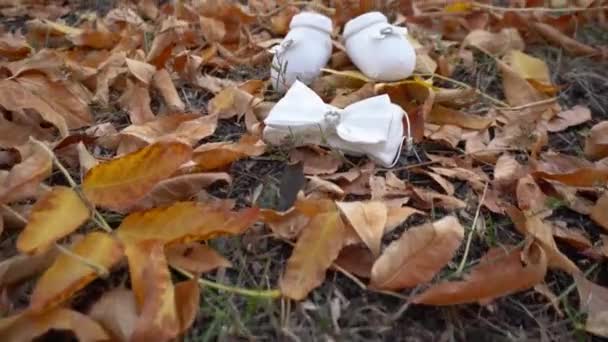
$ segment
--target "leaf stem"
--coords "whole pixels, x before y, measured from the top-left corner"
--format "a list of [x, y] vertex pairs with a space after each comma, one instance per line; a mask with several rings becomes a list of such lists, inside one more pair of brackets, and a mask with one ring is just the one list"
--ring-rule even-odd
[[486, 181], [482, 195], [479, 202], [469, 235], [468, 235], [464, 253], [461, 261], [455, 273], [456, 276], [460, 276], [465, 267], [468, 256], [470, 249], [472, 238], [476, 230], [477, 223], [482, 205], [486, 195], [489, 183]]
[[268, 290], [254, 290], [243, 288], [226, 285], [218, 283], [202, 278], [197, 278], [189, 272], [181, 268], [176, 266], [172, 266], [175, 270], [186, 277], [190, 279], [196, 279], [201, 287], [208, 287], [223, 291], [228, 292], [239, 294], [244, 296], [262, 298], [272, 298], [272, 299], [281, 297], [281, 293], [278, 289]]
[[91, 268], [102, 278], [106, 278], [109, 274], [109, 270], [103, 266], [96, 263], [77, 254], [72, 251], [68, 248], [67, 248], [57, 243], [55, 245], [61, 253], [73, 258]]

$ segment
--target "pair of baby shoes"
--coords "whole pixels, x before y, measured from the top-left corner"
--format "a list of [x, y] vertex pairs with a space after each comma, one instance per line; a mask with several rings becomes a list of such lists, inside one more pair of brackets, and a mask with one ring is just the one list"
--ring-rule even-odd
[[[414, 49], [406, 37], [407, 29], [389, 24], [386, 16], [379, 12], [368, 12], [353, 19], [345, 24], [343, 32], [343, 40], [347, 55], [358, 69], [370, 79], [378, 81], [395, 81], [403, 79], [411, 75], [415, 66], [416, 58]], [[290, 30], [281, 43], [272, 49], [274, 56], [271, 69], [271, 78], [273, 87], [282, 94], [297, 80], [308, 85], [318, 77], [321, 71], [329, 61], [332, 51], [332, 22], [330, 18], [314, 12], [304, 12], [294, 16], [290, 24]]]

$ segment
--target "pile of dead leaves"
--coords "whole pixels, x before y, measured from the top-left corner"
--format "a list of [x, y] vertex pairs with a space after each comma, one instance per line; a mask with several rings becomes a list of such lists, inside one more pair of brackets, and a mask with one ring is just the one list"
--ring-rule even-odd
[[[276, 289], [251, 290], [260, 297], [302, 300], [325, 280], [327, 270], [341, 272], [365, 289], [389, 294], [404, 290], [412, 303], [423, 305], [486, 304], [499, 297], [534, 288], [559, 307], [557, 298], [543, 281], [550, 270], [570, 273], [578, 286], [581, 309], [588, 314], [585, 330], [608, 337], [608, 289], [592, 282], [580, 266], [559, 250], [556, 240], [569, 245], [586, 260], [601, 263], [608, 257], [608, 236], [599, 234], [593, 242], [587, 233], [551, 216], [557, 204], [590, 218], [600, 229], [608, 230], [608, 121], [597, 122], [584, 104], [564, 109], [555, 97], [565, 85], [554, 83], [545, 61], [526, 53], [526, 44], [542, 42], [560, 47], [567, 53], [601, 60], [607, 57], [605, 48], [587, 45], [572, 38], [573, 29], [584, 21], [606, 26], [604, 1], [575, 1], [576, 11], [517, 10], [516, 6], [546, 6], [543, 1], [513, 1], [514, 8], [495, 7], [485, 2], [451, 1], [388, 1], [379, 8], [366, 1], [311, 2], [309, 9], [332, 16], [336, 30], [331, 64], [311, 87], [328, 102], [340, 107], [377, 94], [386, 94], [408, 112], [421, 162], [406, 165], [407, 156], [392, 170], [383, 170], [364, 160], [351, 160], [313, 145], [289, 150], [286, 162], [305, 175], [305, 182], [292, 186], [285, 210], [259, 207], [255, 190], [245, 206], [209, 194], [205, 188], [234, 181], [229, 169], [235, 161], [272, 156], [275, 151], [261, 140], [262, 120], [279, 97], [268, 87], [269, 48], [286, 34], [291, 17], [304, 9], [287, 1], [253, 0], [246, 6], [226, 1], [171, 1], [161, 6], [147, 0], [121, 2], [102, 17], [88, 10], [60, 21], [66, 10], [52, 1], [22, 0], [0, 7], [3, 16], [34, 15], [19, 28], [4, 27], [0, 40], [0, 167], [0, 230], [5, 244], [12, 246], [0, 266], [1, 309], [0, 341], [27, 341], [53, 328], [73, 331], [80, 340], [169, 340], [187, 331], [197, 315], [201, 287], [232, 289], [198, 277], [231, 263], [203, 242], [219, 236], [238, 236], [260, 222], [278, 239], [294, 245]], [[395, 24], [407, 24], [419, 58], [415, 77], [398, 82], [376, 84], [355, 70], [340, 43], [341, 28], [348, 19], [370, 10], [383, 10]], [[473, 70], [478, 53], [494, 61], [501, 76], [503, 98], [451, 79], [456, 67]], [[484, 212], [512, 220], [519, 240], [494, 242], [477, 261], [469, 257], [472, 241], [484, 236]], [[110, 277], [127, 269], [130, 281], [105, 293], [86, 313], [71, 309], [70, 300], [96, 279]], [[579, 156], [552, 150], [548, 137], [576, 126], [592, 124]], [[232, 122], [245, 128], [237, 139], [216, 136], [221, 122]], [[258, 80], [230, 78], [239, 67], [266, 71]], [[24, 306], [15, 299], [32, 278], [36, 280]], [[174, 282], [178, 273], [190, 279]], [[420, 225], [402, 224], [416, 218]]]

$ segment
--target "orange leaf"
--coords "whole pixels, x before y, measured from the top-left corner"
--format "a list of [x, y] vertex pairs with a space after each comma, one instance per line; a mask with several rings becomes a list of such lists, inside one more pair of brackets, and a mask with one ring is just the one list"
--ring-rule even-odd
[[373, 265], [376, 259], [367, 246], [359, 245], [351, 245], [343, 248], [334, 263], [345, 270], [360, 277], [366, 278], [370, 278]]
[[539, 22], [531, 23], [535, 29], [545, 38], [551, 42], [558, 45], [562, 47], [567, 51], [575, 55], [582, 55], [586, 56], [591, 55], [595, 55], [601, 53], [597, 49], [576, 40], [568, 36], [567, 36], [556, 28], [548, 24]]
[[[97, 277], [96, 271], [81, 261], [72, 256], [63, 254], [58, 256], [53, 264], [41, 277], [38, 281], [32, 293], [30, 304], [30, 309], [35, 312], [38, 312], [58, 304], [69, 298], [73, 294], [84, 287]], [[71, 250], [71, 252], [89, 261], [93, 264], [109, 269], [121, 259], [123, 255], [123, 250], [119, 243], [112, 237], [104, 233], [98, 232], [93, 232], [86, 235], [83, 240], [76, 243]]]
[[129, 248], [138, 248], [144, 256], [143, 263], [130, 266], [141, 268], [143, 285], [142, 292], [138, 294], [138, 289], [134, 287], [135, 296], [144, 300], [141, 306], [140, 315], [135, 325], [135, 329], [131, 337], [131, 341], [135, 342], [140, 341], [168, 341], [172, 339], [179, 333], [180, 323], [176, 307], [174, 286], [171, 280], [171, 275], [165, 257], [162, 241], [154, 240], [148, 240], [138, 244], [137, 247], [129, 246]]
[[244, 90], [240, 89], [237, 87], [230, 87], [219, 92], [209, 103], [209, 114], [218, 114], [220, 119], [227, 119], [236, 116], [241, 116], [258, 104], [261, 100]]
[[40, 183], [50, 175], [52, 170], [52, 161], [51, 157], [47, 151], [36, 143], [30, 143], [26, 146], [30, 147], [29, 155], [22, 157], [22, 162], [14, 166], [2, 183], [0, 187], [0, 203], [7, 203], [28, 198], [36, 194]]
[[227, 268], [232, 267], [232, 263], [209, 246], [194, 242], [192, 243], [182, 244], [170, 247], [166, 251], [168, 262], [171, 266], [176, 266], [192, 273], [205, 273], [221, 267]]
[[133, 82], [129, 80], [127, 82], [127, 88], [119, 100], [120, 105], [129, 113], [130, 121], [135, 124], [142, 124], [155, 118], [155, 116], [150, 107], [151, 100], [147, 86]]
[[225, 167], [240, 159], [248, 157], [262, 155], [266, 149], [266, 145], [262, 140], [255, 136], [244, 134], [238, 142], [234, 143], [227, 142], [211, 143], [205, 144], [200, 146], [194, 150], [193, 161], [196, 162], [201, 171], [208, 171], [220, 169]]
[[307, 216], [293, 207], [284, 212], [279, 212], [269, 209], [260, 209], [261, 219], [272, 231], [278, 237], [290, 240], [296, 238], [310, 221], [310, 217]]
[[134, 296], [131, 290], [123, 288], [116, 288], [104, 294], [92, 307], [89, 311], [88, 315], [102, 325], [112, 336], [113, 340], [120, 341], [129, 341], [134, 329], [135, 323], [137, 319], [137, 310]]
[[[98, 323], [87, 316], [76, 311], [64, 308], [56, 308], [56, 309], [37, 314], [27, 312], [0, 320], [0, 340], [5, 341], [32, 341], [37, 337], [52, 329], [57, 330], [65, 330], [72, 331], [75, 335], [78, 341], [106, 341], [109, 337], [102, 327]], [[9, 323], [5, 320], [13, 320]]]
[[93, 203], [100, 206], [118, 211], [135, 203], [142, 198], [160, 181], [167, 178], [172, 174], [184, 163], [191, 158], [191, 147], [182, 143], [161, 141], [134, 152], [105, 163], [100, 164], [90, 170], [85, 176], [83, 183], [83, 191], [87, 198]]
[[322, 284], [325, 278], [326, 272], [338, 255], [343, 246], [345, 228], [336, 207], [331, 211], [322, 213], [314, 217], [304, 229], [297, 242], [287, 262], [286, 269], [279, 282], [280, 289], [283, 295], [294, 300], [303, 300], [311, 290]]
[[30, 215], [28, 224], [19, 236], [17, 240], [17, 247], [20, 252], [37, 254], [45, 251], [54, 243], [58, 240], [70, 234], [83, 224], [90, 217], [90, 211], [75, 191], [68, 187], [56, 186], [48, 193], [39, 199], [33, 207]]
[[16, 60], [21, 59], [25, 57], [30, 54], [33, 49], [27, 42], [21, 34], [17, 34], [9, 32], [5, 32], [0, 38], [0, 55], [11, 60]]
[[456, 110], [437, 104], [435, 104], [430, 111], [428, 121], [432, 123], [443, 125], [447, 124], [477, 130], [482, 130], [488, 128], [494, 121], [494, 119], [489, 117], [483, 117], [472, 114], [466, 114], [460, 111]]
[[175, 301], [180, 324], [179, 333], [186, 331], [194, 322], [200, 307], [200, 287], [196, 279], [180, 282], [175, 285]]
[[362, 240], [376, 256], [380, 254], [381, 242], [387, 220], [388, 208], [384, 203], [377, 201], [373, 201], [363, 202], [360, 201], [356, 202], [335, 202], [338, 208], [352, 226]]
[[434, 285], [422, 293], [418, 294], [412, 299], [413, 303], [432, 305], [449, 305], [471, 303], [489, 300], [530, 288], [543, 281], [547, 268], [547, 259], [543, 250], [532, 245], [533, 250], [524, 267], [522, 263], [522, 249], [511, 246], [503, 246], [490, 249], [481, 260], [462, 281], [445, 282]]
[[158, 90], [162, 97], [165, 103], [170, 111], [176, 111], [181, 112], [185, 110], [185, 105], [180, 98], [174, 85], [170, 75], [166, 69], [161, 69], [156, 71], [153, 78], [153, 84]]
[[140, 61], [133, 59], [125, 58], [126, 65], [132, 75], [144, 84], [148, 85], [152, 79], [157, 69], [152, 65], [145, 62]]
[[430, 281], [453, 257], [456, 251], [460, 247], [464, 234], [464, 229], [455, 216], [447, 216], [432, 223], [408, 229], [400, 238], [389, 245], [384, 252], [375, 262], [371, 274], [371, 285], [375, 288], [393, 290], [408, 288]]

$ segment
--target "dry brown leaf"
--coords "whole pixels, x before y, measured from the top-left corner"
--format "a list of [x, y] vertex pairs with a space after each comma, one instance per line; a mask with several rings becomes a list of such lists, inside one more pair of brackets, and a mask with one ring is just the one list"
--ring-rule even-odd
[[166, 69], [157, 70], [153, 77], [153, 83], [154, 87], [158, 90], [169, 110], [175, 112], [183, 112], [185, 108], [185, 105], [179, 96], [174, 84], [169, 73]]
[[602, 121], [592, 127], [586, 138], [585, 143], [584, 152], [587, 157], [593, 160], [596, 160], [608, 157], [608, 121]]
[[17, 60], [22, 59], [29, 55], [33, 51], [32, 47], [28, 44], [24, 37], [20, 33], [4, 32], [0, 38], [0, 56], [1, 56], [10, 60]]
[[396, 228], [408, 219], [412, 214], [426, 215], [425, 213], [416, 209], [409, 207], [403, 207], [399, 206], [397, 207], [393, 207], [389, 206], [388, 208], [386, 225], [385, 226], [384, 233], [387, 233], [391, 231]]
[[142, 147], [160, 140], [167, 140], [176, 139], [181, 140], [190, 145], [194, 145], [199, 141], [211, 135], [215, 132], [217, 125], [217, 116], [211, 115], [202, 116], [198, 114], [188, 113], [183, 114], [173, 114], [165, 116], [157, 117], [153, 120], [139, 125], [131, 125], [127, 127], [120, 132], [120, 136], [124, 136], [130, 139], [136, 139], [141, 142]]
[[[3, 319], [0, 323], [0, 340], [5, 341], [32, 341], [50, 330], [65, 330], [73, 332], [78, 341], [106, 341], [109, 337], [102, 327], [95, 321], [89, 317], [71, 309], [61, 308], [57, 308], [39, 314], [24, 312], [20, 314]], [[12, 320], [8, 323], [6, 320]]]
[[525, 44], [517, 29], [513, 28], [502, 28], [501, 31], [494, 33], [484, 30], [478, 29], [472, 30], [464, 39], [461, 45], [461, 49], [467, 46], [472, 46], [480, 48], [494, 55], [502, 55], [512, 50], [522, 50], [525, 48]]
[[88, 172], [92, 168], [98, 165], [99, 161], [89, 152], [81, 140], [76, 146], [78, 153], [79, 164], [82, 176]]
[[148, 89], [146, 85], [135, 82], [127, 81], [127, 88], [119, 100], [121, 105], [129, 114], [130, 121], [134, 124], [142, 124], [148, 121], [154, 120], [155, 116], [150, 107], [150, 103], [151, 101]]
[[540, 22], [531, 23], [535, 29], [545, 38], [551, 42], [560, 46], [569, 52], [575, 55], [596, 55], [600, 53], [597, 49], [578, 41], [566, 35], [556, 28], [548, 24]]
[[116, 341], [125, 342], [129, 341], [134, 329], [138, 314], [134, 295], [131, 290], [124, 288], [116, 288], [104, 294], [91, 308], [88, 313], [88, 316], [99, 322]]
[[363, 245], [350, 245], [343, 248], [334, 263], [336, 265], [350, 273], [363, 278], [370, 278], [373, 265], [376, 259], [368, 247]]
[[355, 202], [335, 202], [338, 208], [363, 241], [376, 257], [380, 254], [381, 242], [387, 222], [388, 207], [383, 202], [377, 201], [359, 201]]
[[474, 190], [478, 191], [482, 191], [485, 186], [485, 183], [489, 182], [489, 177], [483, 172], [479, 170], [476, 173], [474, 170], [461, 167], [444, 168], [442, 167], [429, 167], [432, 171], [440, 175], [450, 178], [454, 178], [459, 180], [468, 182]]
[[164, 252], [162, 240], [149, 240], [138, 243], [137, 247], [129, 246], [127, 250], [135, 248], [140, 249], [139, 253], [143, 254], [143, 263], [130, 266], [141, 268], [143, 288], [134, 288], [135, 296], [144, 300], [140, 304], [140, 313], [130, 340], [134, 342], [155, 341], [170, 341], [179, 333], [180, 323], [176, 306], [174, 289]]
[[427, 171], [422, 171], [423, 174], [425, 174], [435, 181], [445, 192], [446, 194], [451, 196], [454, 195], [455, 189], [453, 185], [446, 179], [440, 175], [436, 173]]
[[516, 191], [516, 196], [518, 203], [518, 207], [523, 211], [541, 215], [544, 217], [549, 215], [553, 212], [547, 206], [547, 196], [545, 195], [537, 184], [532, 176], [527, 175], [518, 179]]
[[294, 207], [292, 207], [285, 212], [279, 212], [268, 209], [260, 209], [261, 221], [265, 223], [272, 231], [275, 234], [279, 237], [289, 240], [296, 238], [301, 232], [303, 228], [307, 226], [311, 218], [305, 215], [304, 215]]
[[20, 254], [4, 259], [0, 264], [0, 287], [5, 287], [11, 285], [20, 283], [38, 275], [40, 273], [44, 272], [54, 261], [59, 252], [57, 248], [52, 248], [41, 254], [31, 256]]
[[580, 312], [587, 313], [587, 319], [585, 323], [585, 330], [595, 335], [603, 337], [608, 337], [608, 288], [596, 284], [586, 279], [583, 274], [576, 274], [574, 277], [580, 299]]
[[291, 151], [290, 156], [291, 162], [296, 162], [301, 161], [303, 164], [303, 172], [307, 175], [317, 175], [332, 174], [336, 172], [343, 163], [344, 162], [333, 153], [309, 149], [307, 148], [303, 148], [299, 149], [295, 149]]
[[591, 112], [587, 106], [578, 105], [568, 110], [562, 111], [558, 113], [552, 118], [548, 121], [546, 125], [549, 132], [559, 132], [565, 130], [570, 127], [574, 126], [579, 125], [588, 121], [591, 120]]
[[180, 324], [179, 332], [180, 334], [186, 331], [194, 322], [201, 306], [200, 302], [201, 290], [199, 283], [195, 278], [191, 280], [188, 280], [177, 283], [174, 287], [175, 293], [175, 303]]
[[279, 286], [283, 295], [294, 300], [303, 300], [311, 290], [322, 284], [325, 278], [327, 270], [338, 256], [343, 245], [345, 229], [338, 210], [335, 206], [333, 210], [319, 214], [313, 217], [300, 236], [287, 262], [286, 269], [279, 281]]
[[494, 170], [494, 182], [503, 185], [508, 185], [514, 183], [523, 176], [525, 172], [524, 168], [512, 155], [508, 154], [502, 154], [496, 162]]
[[530, 254], [525, 258], [526, 264], [522, 265], [522, 249], [511, 246], [503, 246], [490, 249], [477, 265], [473, 267], [470, 273], [466, 275], [464, 280], [439, 283], [412, 298], [413, 303], [432, 305], [449, 305], [480, 302], [486, 302], [498, 297], [507, 295], [530, 288], [543, 281], [547, 270], [547, 258], [543, 250], [532, 244]]
[[227, 119], [236, 116], [240, 117], [250, 110], [263, 100], [255, 97], [248, 92], [237, 87], [230, 87], [221, 91], [210, 101], [208, 106], [210, 115], [217, 114], [222, 119]]
[[197, 274], [207, 273], [217, 268], [228, 268], [232, 267], [232, 263], [209, 246], [194, 242], [169, 247], [166, 251], [167, 260], [169, 265], [178, 267], [187, 271]]
[[154, 186], [155, 187], [133, 206], [130, 210], [144, 210], [171, 204], [172, 202], [179, 201], [189, 200], [204, 192], [204, 189], [217, 182], [224, 182], [229, 184], [233, 181], [230, 175], [222, 172], [216, 173], [200, 173], [179, 175], [159, 182]]
[[28, 155], [22, 155], [22, 162], [14, 166], [6, 177], [2, 182], [0, 189], [0, 203], [7, 203], [24, 199], [34, 196], [38, 193], [38, 189], [41, 182], [45, 179], [50, 176], [52, 169], [52, 160], [50, 155], [47, 150], [35, 143], [30, 143], [24, 147], [29, 148]]
[[579, 251], [583, 251], [593, 247], [593, 245], [586, 233], [582, 230], [562, 226], [555, 224], [552, 225], [553, 230], [553, 234], [555, 238], [563, 241], [574, 248]]
[[441, 125], [455, 125], [463, 128], [467, 128], [477, 130], [482, 130], [488, 128], [494, 121], [494, 119], [489, 117], [484, 117], [472, 114], [466, 114], [457, 110], [437, 104], [435, 104], [429, 113], [428, 122], [429, 122]]
[[591, 211], [590, 218], [595, 222], [601, 227], [608, 231], [608, 192], [605, 192], [597, 201], [593, 207]]
[[157, 69], [152, 65], [148, 63], [129, 58], [125, 58], [125, 62], [128, 69], [131, 74], [141, 82], [146, 85], [149, 85]]
[[120, 157], [108, 162], [100, 164], [88, 172], [85, 177], [82, 186], [85, 195], [93, 204], [118, 211], [134, 204], [145, 196], [159, 182], [167, 178], [172, 174], [184, 163], [190, 159], [192, 151], [190, 146], [177, 142], [165, 142], [161, 141], [130, 154]]
[[[66, 254], [60, 254], [53, 264], [38, 280], [31, 296], [30, 310], [34, 312], [40, 312], [56, 305], [66, 300], [73, 294], [84, 287], [98, 276], [95, 270], [78, 259]], [[101, 232], [91, 232], [71, 248], [71, 252], [103, 268], [107, 271], [123, 257], [123, 251], [119, 242], [109, 235]]]
[[566, 185], [578, 187], [591, 187], [605, 184], [608, 179], [608, 168], [602, 167], [580, 158], [573, 156], [562, 154], [543, 154], [541, 161], [535, 161], [530, 165], [534, 168], [533, 176], [556, 181]]
[[432, 223], [408, 229], [400, 238], [389, 245], [383, 253], [376, 261], [372, 269], [371, 286], [378, 289], [395, 290], [412, 287], [430, 281], [453, 257], [456, 251], [460, 247], [464, 234], [464, 229], [455, 216], [447, 216]]
[[304, 193], [310, 198], [325, 198], [330, 197], [339, 200], [343, 199], [346, 195], [343, 189], [338, 185], [330, 181], [325, 180], [317, 176], [309, 176], [305, 178], [309, 179], [304, 189]]
[[463, 201], [453, 196], [451, 196], [440, 194], [431, 190], [423, 189], [425, 188], [412, 187], [413, 193], [414, 195], [413, 199], [421, 209], [430, 209], [434, 207], [440, 207], [448, 210], [452, 210], [461, 209], [466, 207], [466, 203]]
[[195, 149], [192, 159], [198, 166], [201, 171], [208, 171], [222, 169], [236, 161], [243, 158], [262, 155], [266, 150], [266, 145], [259, 137], [245, 134], [236, 142], [232, 143], [228, 142], [210, 143], [202, 145]]
[[71, 188], [62, 186], [55, 186], [35, 203], [30, 214], [28, 222], [24, 230], [20, 233], [16, 243], [18, 250], [23, 253], [34, 254], [38, 254], [46, 251], [58, 240], [68, 235], [80, 227], [90, 217], [90, 210], [75, 191]]
[[511, 66], [499, 60], [497, 63], [501, 72], [503, 83], [503, 89], [508, 104], [512, 106], [521, 106], [540, 101], [545, 99], [548, 97], [534, 87], [523, 77], [514, 70]]

